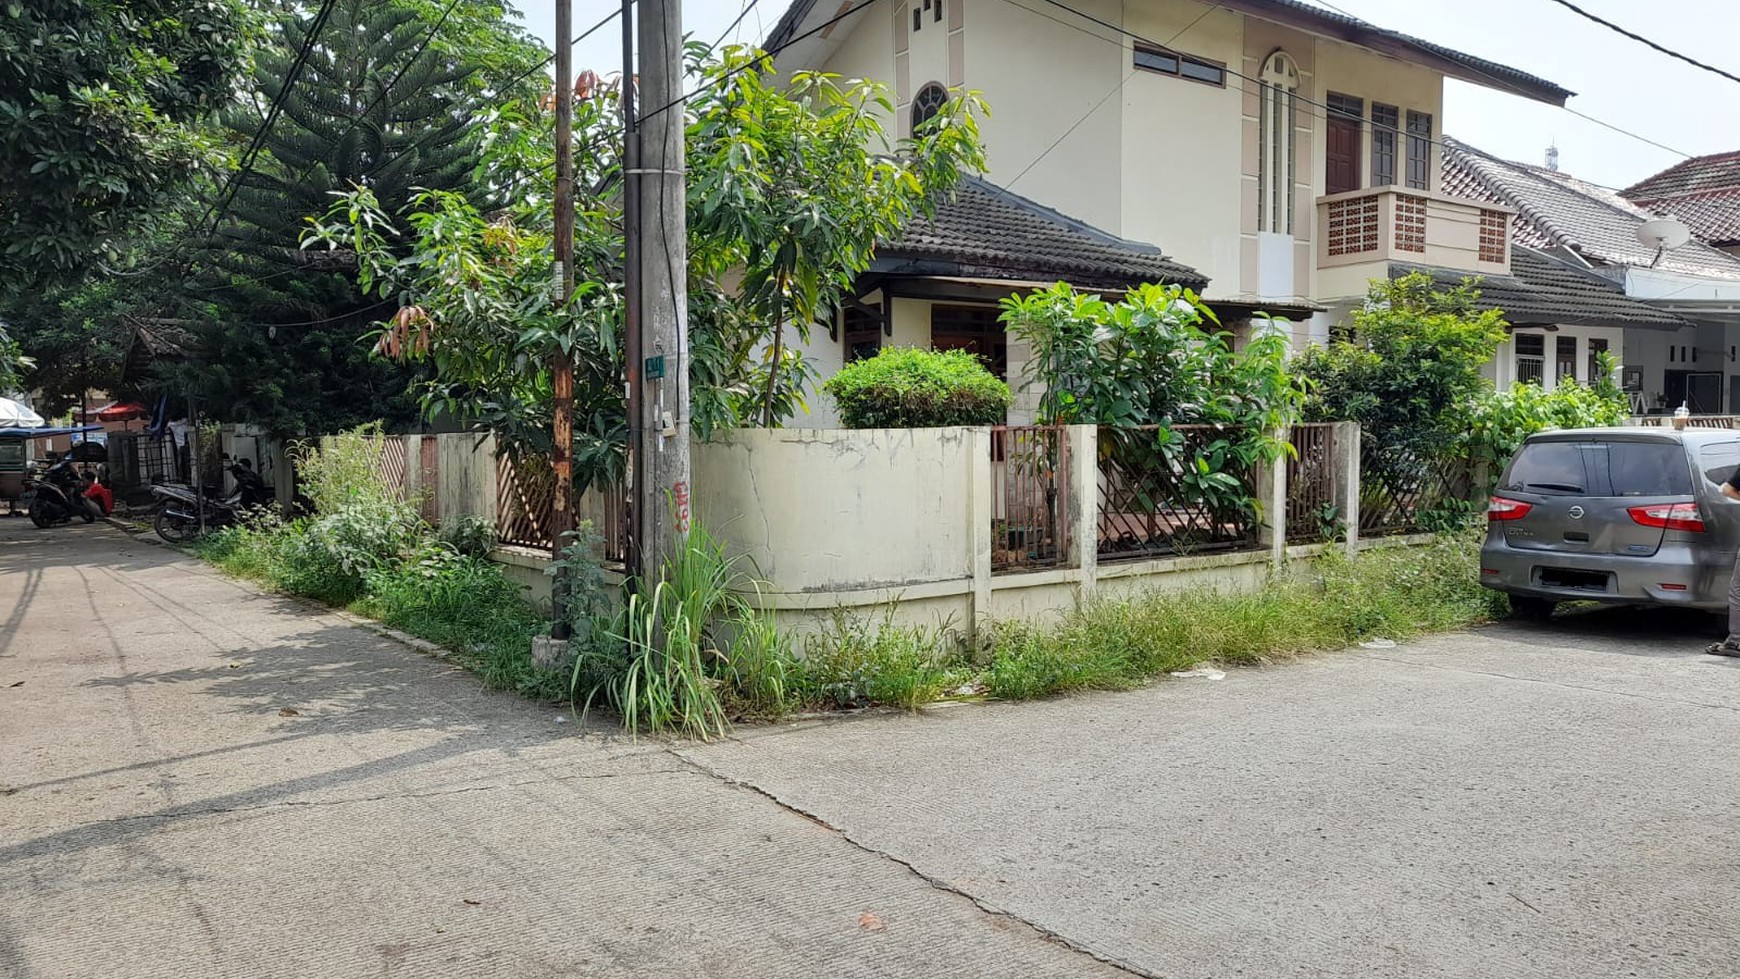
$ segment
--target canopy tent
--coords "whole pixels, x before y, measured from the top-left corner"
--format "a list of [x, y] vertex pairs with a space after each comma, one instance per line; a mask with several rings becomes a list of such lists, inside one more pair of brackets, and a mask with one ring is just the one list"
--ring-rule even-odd
[[0, 438], [23, 438], [27, 439], [46, 438], [100, 430], [100, 425], [87, 425], [85, 426], [55, 427], [20, 427], [16, 426], [0, 427]]
[[115, 402], [93, 411], [93, 417], [100, 422], [121, 422], [149, 418], [151, 413], [144, 407], [134, 403], [126, 402]]
[[16, 401], [0, 397], [0, 425], [6, 428], [37, 429], [47, 424], [43, 418], [28, 407]]

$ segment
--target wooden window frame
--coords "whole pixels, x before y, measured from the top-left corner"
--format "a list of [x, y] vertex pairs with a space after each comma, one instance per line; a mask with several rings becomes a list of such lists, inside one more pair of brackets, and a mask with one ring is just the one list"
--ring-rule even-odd
[[1399, 142], [1398, 138], [1401, 122], [1400, 107], [1373, 101], [1370, 108], [1370, 183], [1373, 188], [1396, 185]]
[[1409, 109], [1406, 116], [1407, 151], [1406, 168], [1406, 185], [1409, 189], [1430, 190], [1432, 167], [1432, 149], [1433, 115]]

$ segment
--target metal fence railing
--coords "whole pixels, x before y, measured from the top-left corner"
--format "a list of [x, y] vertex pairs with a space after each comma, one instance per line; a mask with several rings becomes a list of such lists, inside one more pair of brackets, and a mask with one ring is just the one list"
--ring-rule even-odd
[[1241, 438], [1239, 431], [1212, 425], [1101, 427], [1099, 431], [1098, 476], [1099, 503], [1097, 553], [1101, 562], [1206, 551], [1249, 549], [1258, 546], [1257, 490], [1255, 469], [1224, 465], [1226, 448]]
[[1466, 458], [1434, 456], [1371, 440], [1362, 442], [1360, 465], [1360, 534], [1379, 535], [1447, 530], [1466, 521], [1485, 492], [1470, 463]]
[[1291, 426], [1289, 436], [1294, 452], [1286, 461], [1287, 489], [1284, 523], [1287, 539], [1292, 542], [1308, 542], [1334, 539], [1342, 533], [1345, 515], [1340, 513], [1336, 496], [1338, 448], [1336, 441], [1337, 426], [1332, 423], [1302, 423]]
[[[554, 473], [546, 456], [510, 453], [497, 457], [497, 533], [501, 544], [548, 550], [553, 546]], [[575, 522], [590, 521], [594, 530], [602, 539], [602, 558], [607, 563], [620, 565], [626, 562], [629, 533], [629, 510], [625, 489], [619, 481], [601, 487], [588, 488], [578, 494], [575, 503]]]
[[1059, 566], [1069, 556], [1069, 443], [1067, 429], [1059, 426], [998, 426], [991, 430], [992, 526], [992, 572], [1024, 570]]

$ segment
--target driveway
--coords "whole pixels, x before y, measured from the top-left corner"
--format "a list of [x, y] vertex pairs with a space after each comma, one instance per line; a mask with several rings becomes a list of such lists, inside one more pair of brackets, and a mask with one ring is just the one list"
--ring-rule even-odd
[[1734, 799], [1740, 798], [1740, 662], [1701, 656], [1707, 621], [1631, 611], [1578, 616], [1543, 627], [1507, 627], [1107, 695], [746, 729], [736, 741], [710, 746], [633, 743], [510, 696], [481, 692], [472, 677], [317, 609], [261, 593], [103, 526], [41, 530], [0, 518], [0, 977], [166, 976], [1729, 976], [1740, 950]]

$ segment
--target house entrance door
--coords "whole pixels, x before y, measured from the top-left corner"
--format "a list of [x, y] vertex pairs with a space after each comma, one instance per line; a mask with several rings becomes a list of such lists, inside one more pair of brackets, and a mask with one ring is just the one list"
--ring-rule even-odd
[[1718, 372], [1665, 371], [1663, 384], [1664, 406], [1670, 412], [1684, 403], [1692, 414], [1722, 414], [1722, 397], [1723, 375]]

